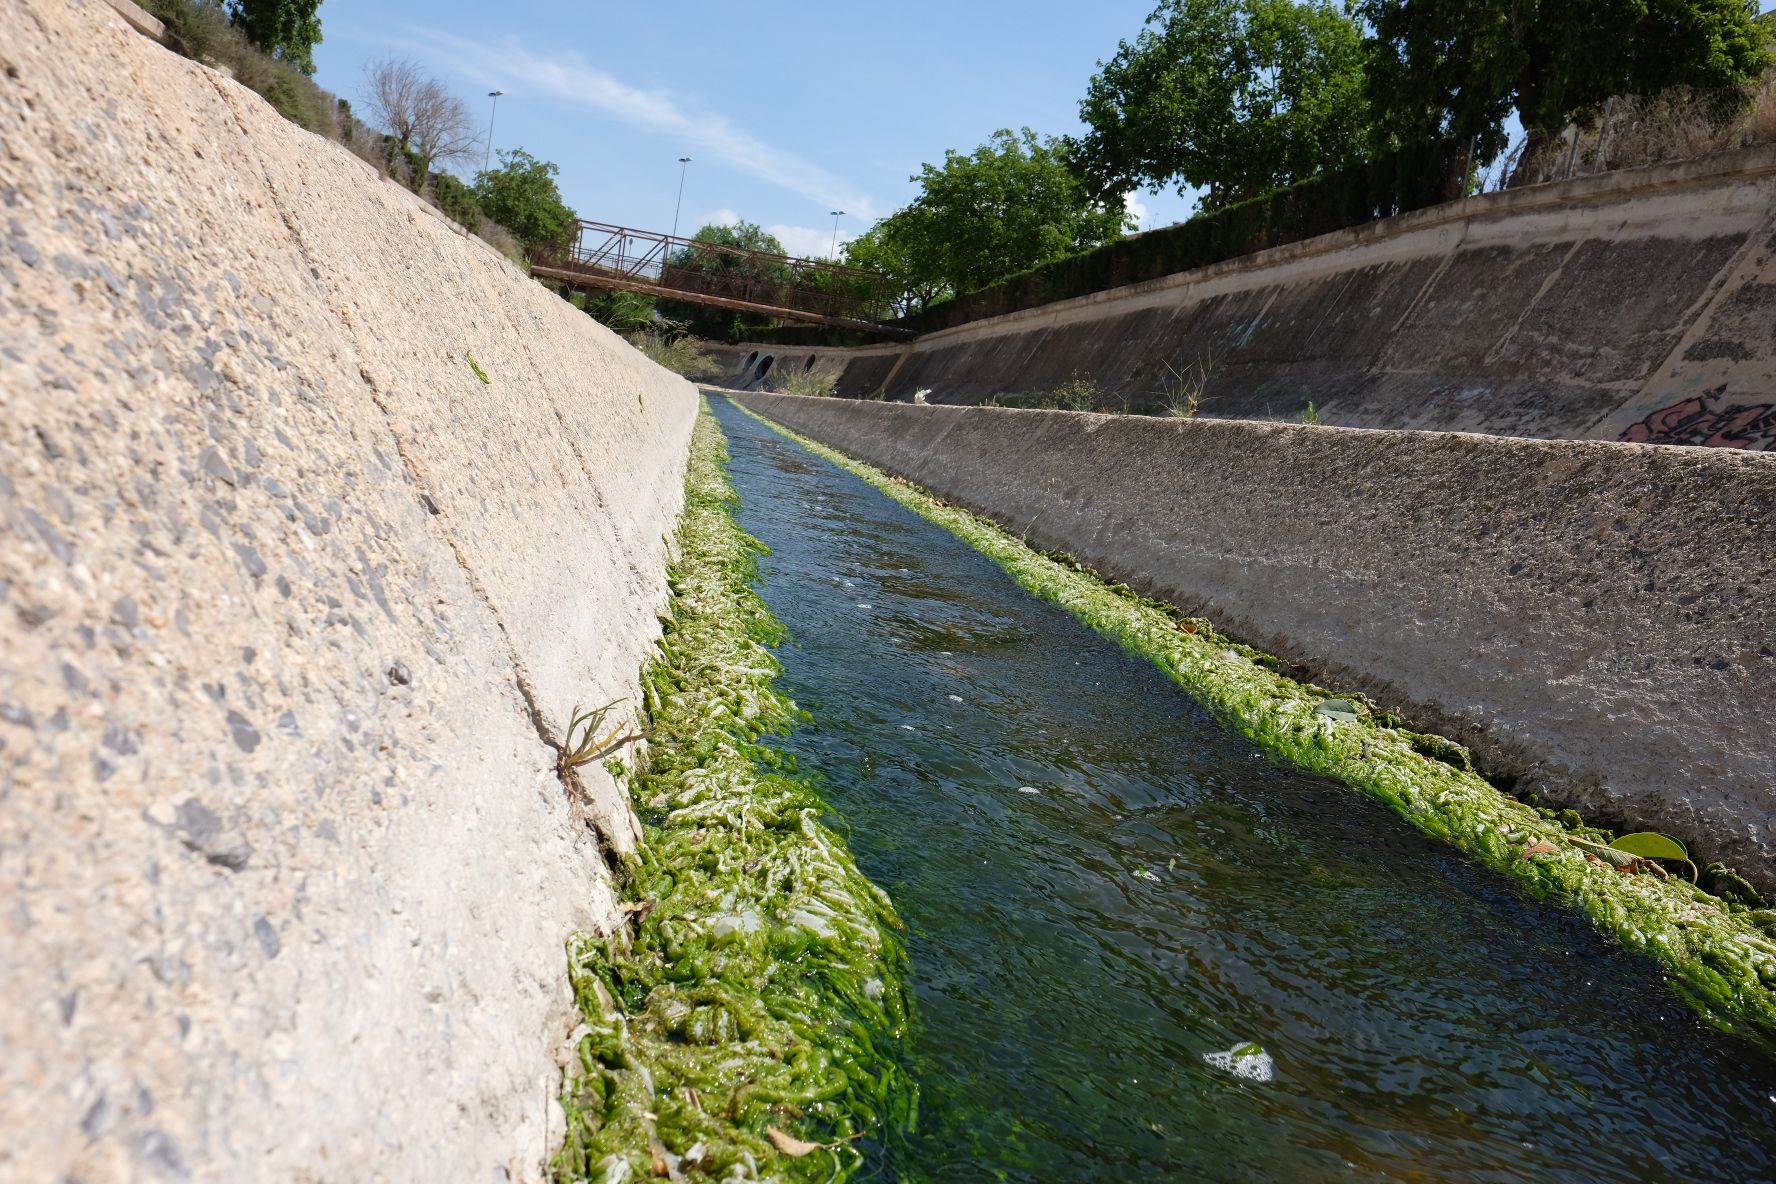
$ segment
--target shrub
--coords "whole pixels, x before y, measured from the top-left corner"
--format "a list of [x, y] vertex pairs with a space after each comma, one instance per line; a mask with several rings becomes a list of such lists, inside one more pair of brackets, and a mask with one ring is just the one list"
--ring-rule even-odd
[[331, 138], [339, 137], [338, 100], [290, 64], [273, 58], [254, 47], [232, 22], [222, 6], [209, 0], [146, 0], [145, 9], [163, 22], [171, 48], [185, 56], [227, 69], [237, 81], [263, 96], [284, 117], [306, 129]]
[[256, 83], [241, 79], [264, 97], [285, 118], [307, 130], [331, 139], [338, 139], [337, 100], [289, 64], [260, 56], [264, 74]]
[[1099, 388], [1094, 378], [1076, 369], [1068, 380], [1050, 391], [1046, 403], [1047, 407], [1076, 411], [1091, 411], [1096, 409], [1099, 398]]
[[637, 293], [613, 290], [582, 298], [584, 311], [603, 324], [622, 333], [653, 327], [665, 329], [665, 325], [657, 326], [656, 304], [651, 298]]
[[472, 188], [450, 173], [437, 173], [432, 178], [432, 195], [435, 203], [448, 217], [472, 231], [480, 224], [482, 212], [479, 202]]
[[773, 384], [775, 389], [783, 393], [802, 396], [831, 397], [836, 391], [837, 375], [818, 371], [793, 369], [778, 383]]
[[474, 232], [512, 262], [521, 267], [528, 267], [528, 260], [522, 245], [510, 232], [487, 217], [483, 216]]
[[628, 340], [640, 352], [652, 361], [689, 379], [711, 376], [720, 370], [708, 355], [704, 354], [695, 339], [686, 335], [673, 335], [657, 330], [644, 330], [631, 335]]

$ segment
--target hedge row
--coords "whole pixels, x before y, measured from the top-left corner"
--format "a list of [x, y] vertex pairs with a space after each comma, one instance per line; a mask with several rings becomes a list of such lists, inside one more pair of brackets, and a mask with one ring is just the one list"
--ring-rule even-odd
[[1006, 278], [988, 287], [926, 308], [895, 323], [921, 334], [1193, 269], [1422, 208], [1446, 200], [1451, 152], [1446, 144], [1436, 143], [1406, 149], [1346, 170], [1324, 173], [1277, 192], [1164, 228], [1128, 238]]

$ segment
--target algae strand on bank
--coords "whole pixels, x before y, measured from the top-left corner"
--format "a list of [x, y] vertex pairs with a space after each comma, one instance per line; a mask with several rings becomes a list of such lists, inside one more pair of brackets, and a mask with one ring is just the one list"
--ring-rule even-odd
[[770, 650], [783, 631], [750, 586], [761, 545], [738, 528], [721, 431], [705, 409], [696, 426], [678, 535], [681, 556], [668, 573], [674, 599], [658, 656], [644, 671], [650, 746], [629, 785], [646, 837], [629, 868], [630, 928], [607, 936], [579, 935], [570, 944], [571, 975], [585, 1023], [564, 1099], [570, 1126], [555, 1169], [561, 1180], [643, 1178], [666, 1172], [696, 1178], [846, 1179], [861, 1165], [871, 1144], [896, 1139], [916, 1117], [916, 1089], [899, 1065], [912, 1028], [904, 944], [888, 897], [859, 872], [842, 840], [820, 820], [827, 808], [806, 779], [760, 739], [794, 726], [802, 713], [771, 686], [780, 667]]

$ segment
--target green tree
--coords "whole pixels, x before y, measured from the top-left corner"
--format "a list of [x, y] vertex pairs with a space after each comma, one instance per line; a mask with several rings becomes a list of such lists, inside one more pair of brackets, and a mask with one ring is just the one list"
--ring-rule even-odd
[[851, 266], [874, 271], [886, 276], [900, 295], [894, 308], [878, 310], [878, 316], [913, 313], [953, 294], [953, 290], [945, 280], [921, 270], [915, 261], [918, 255], [912, 244], [923, 237], [919, 223], [924, 213], [910, 208], [882, 221], [844, 245], [845, 262]]
[[537, 159], [521, 148], [499, 151], [500, 167], [477, 174], [474, 190], [482, 212], [511, 233], [527, 251], [565, 244], [576, 221], [576, 214], [563, 200], [556, 180], [560, 171], [554, 163]]
[[[729, 225], [706, 224], [692, 237], [706, 248], [683, 247], [669, 255], [669, 266], [703, 273], [703, 287], [766, 302], [778, 299], [780, 286], [791, 277], [786, 264], [708, 248], [728, 248], [779, 256], [787, 254], [782, 243], [757, 223], [741, 220]], [[743, 313], [687, 302], [661, 302], [660, 314], [687, 327], [696, 336], [712, 339], [736, 339], [741, 330]]]
[[[670, 258], [671, 265], [759, 280], [787, 278], [788, 272], [784, 265], [713, 250], [685, 247], [673, 253]], [[692, 237], [695, 242], [715, 247], [731, 247], [743, 251], [780, 256], [786, 255], [784, 244], [758, 224], [741, 219], [730, 225], [709, 224], [704, 226]]]
[[1024, 129], [1018, 134], [1002, 129], [971, 155], [948, 151], [941, 166], [927, 163], [913, 180], [921, 185], [920, 195], [908, 206], [878, 223], [847, 256], [859, 263], [873, 251], [906, 286], [910, 295], [974, 291], [1006, 276], [1097, 246], [1118, 236], [1131, 225], [1118, 199], [1113, 207], [1091, 199], [1069, 166], [1061, 143]]
[[1093, 76], [1080, 107], [1087, 134], [1069, 145], [1075, 165], [1092, 193], [1109, 200], [1139, 188], [1203, 189], [1202, 207], [1214, 209], [1255, 197], [1359, 158], [1366, 142], [1362, 32], [1354, 22], [1323, 0], [1164, 0], [1133, 43], [1121, 42], [1118, 53]]
[[1442, 138], [1478, 163], [1492, 158], [1505, 148], [1504, 122], [1513, 108], [1533, 134], [1587, 119], [1612, 95], [1650, 95], [1678, 86], [1710, 90], [1738, 89], [1756, 78], [1770, 62], [1755, 0], [1356, 0], [1355, 9], [1371, 30], [1366, 45], [1368, 92], [1383, 146]]
[[741, 219], [731, 224], [709, 224], [701, 228], [693, 238], [697, 242], [737, 248], [750, 251], [779, 255], [786, 255], [783, 243], [757, 223]]
[[266, 53], [291, 65], [309, 77], [315, 73], [313, 49], [322, 39], [318, 10], [322, 0], [228, 0], [228, 11], [233, 23], [239, 27], [251, 43]]

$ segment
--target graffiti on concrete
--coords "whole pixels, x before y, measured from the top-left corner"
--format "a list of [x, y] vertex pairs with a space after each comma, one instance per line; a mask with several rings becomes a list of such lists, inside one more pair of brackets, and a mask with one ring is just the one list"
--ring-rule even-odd
[[1628, 428], [1620, 437], [1625, 442], [1741, 448], [1760, 451], [1776, 448], [1776, 404], [1741, 404], [1711, 408], [1706, 397], [1692, 397], [1659, 409]]

